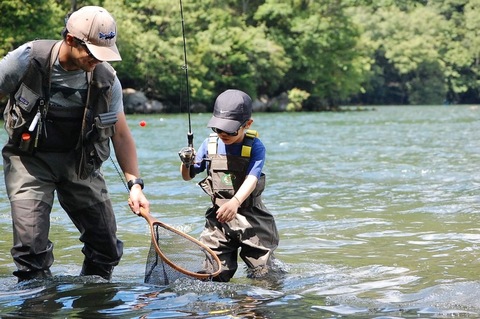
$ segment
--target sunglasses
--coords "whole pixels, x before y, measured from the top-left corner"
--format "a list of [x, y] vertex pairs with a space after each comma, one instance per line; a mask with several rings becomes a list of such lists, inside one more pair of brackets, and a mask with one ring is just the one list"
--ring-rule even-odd
[[213, 127], [212, 126], [212, 131], [218, 134], [225, 134], [229, 136], [237, 136], [239, 132], [240, 128], [246, 127], [245, 126], [246, 121], [245, 123], [244, 123], [240, 126], [239, 130], [229, 133], [231, 132], [226, 132], [220, 129]]
[[83, 40], [81, 40], [78, 38], [74, 37], [75, 41], [82, 46], [84, 50], [85, 50], [89, 57], [93, 58], [97, 59], [96, 58], [91, 52], [88, 48], [86, 44]]
[[226, 132], [220, 129], [213, 127], [212, 126], [212, 131], [218, 134], [222, 134], [222, 133], [227, 135], [230, 136], [237, 136], [238, 134], [238, 130], [234, 132]]

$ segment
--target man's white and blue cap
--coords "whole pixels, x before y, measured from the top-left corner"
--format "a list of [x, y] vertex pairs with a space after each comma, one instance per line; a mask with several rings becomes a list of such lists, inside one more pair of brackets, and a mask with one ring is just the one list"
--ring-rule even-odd
[[116, 45], [117, 31], [115, 20], [107, 10], [98, 6], [85, 6], [71, 14], [67, 21], [66, 28], [70, 34], [84, 42], [89, 50], [95, 58], [101, 61], [121, 61], [121, 57]]

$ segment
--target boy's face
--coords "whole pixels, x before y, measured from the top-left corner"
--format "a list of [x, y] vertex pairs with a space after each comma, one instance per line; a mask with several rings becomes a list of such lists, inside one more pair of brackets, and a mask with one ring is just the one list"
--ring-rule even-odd
[[244, 127], [240, 127], [240, 128], [237, 132], [238, 134], [234, 136], [230, 135], [227, 133], [222, 131], [221, 133], [218, 133], [219, 138], [225, 143], [223, 144], [229, 145], [231, 144], [243, 142], [244, 134]]
[[227, 145], [244, 142], [243, 141], [245, 134], [245, 130], [247, 130], [251, 125], [253, 121], [252, 119], [248, 120], [244, 125], [239, 128], [237, 132], [233, 133], [227, 133], [223, 131], [216, 129], [213, 130], [217, 133], [219, 138]]

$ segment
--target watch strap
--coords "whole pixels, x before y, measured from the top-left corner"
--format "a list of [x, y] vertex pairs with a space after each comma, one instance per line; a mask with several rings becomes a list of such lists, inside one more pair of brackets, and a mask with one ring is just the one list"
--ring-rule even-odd
[[139, 186], [140, 184], [142, 191], [144, 187], [144, 183], [143, 179], [139, 178], [135, 179], [131, 179], [133, 180], [128, 181], [127, 185], [129, 190], [134, 186], [132, 185], [138, 184]]

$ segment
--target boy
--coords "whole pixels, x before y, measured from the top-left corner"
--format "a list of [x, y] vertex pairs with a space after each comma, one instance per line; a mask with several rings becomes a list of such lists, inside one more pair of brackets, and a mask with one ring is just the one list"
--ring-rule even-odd
[[201, 241], [215, 251], [222, 263], [222, 272], [212, 280], [227, 282], [233, 277], [238, 267], [237, 260], [238, 249], [240, 249], [240, 256], [247, 266], [247, 274], [249, 278], [257, 278], [265, 276], [271, 267], [274, 259], [273, 252], [278, 245], [279, 237], [274, 218], [264, 205], [261, 198], [265, 185], [265, 175], [261, 172], [265, 161], [265, 147], [257, 137], [256, 131], [248, 130], [253, 122], [251, 118], [252, 100], [245, 92], [231, 89], [224, 92], [217, 97], [214, 107], [213, 115], [207, 125], [214, 132], [203, 142], [195, 157], [195, 150], [191, 148], [184, 148], [179, 153], [182, 162], [180, 170], [184, 180], [190, 180], [202, 171], [207, 170], [207, 177], [198, 184], [211, 197], [213, 205], [206, 212], [206, 221], [205, 228], [200, 237]]

